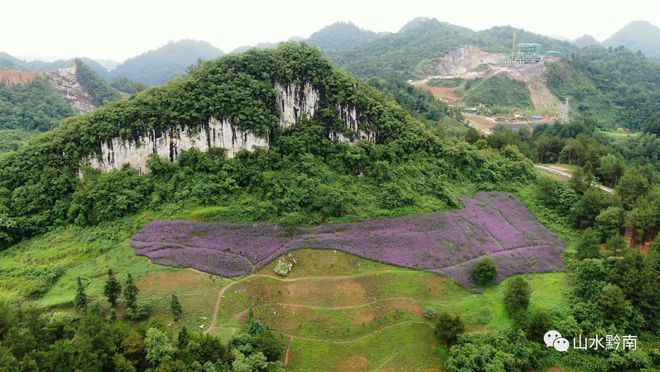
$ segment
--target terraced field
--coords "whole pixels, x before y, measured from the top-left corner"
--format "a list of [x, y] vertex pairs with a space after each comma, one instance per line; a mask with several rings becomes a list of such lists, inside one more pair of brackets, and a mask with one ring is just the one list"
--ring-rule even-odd
[[[440, 370], [442, 363], [433, 334], [433, 324], [424, 317], [424, 309], [428, 307], [460, 314], [466, 322], [468, 331], [477, 331], [509, 325], [510, 321], [502, 305], [503, 285], [490, 288], [479, 294], [465, 289], [448, 279], [435, 274], [377, 263], [338, 251], [305, 249], [291, 252], [299, 263], [286, 278], [279, 277], [273, 272], [274, 262], [254, 274], [234, 280], [220, 291], [214, 319], [207, 331], [227, 339], [245, 325], [248, 309], [252, 308], [258, 318], [285, 338], [287, 345], [287, 368], [294, 371], [317, 370], [398, 370], [402, 368], [418, 370]], [[565, 273], [527, 275], [533, 289], [532, 302], [545, 308], [564, 306], [561, 293], [566, 286]]]

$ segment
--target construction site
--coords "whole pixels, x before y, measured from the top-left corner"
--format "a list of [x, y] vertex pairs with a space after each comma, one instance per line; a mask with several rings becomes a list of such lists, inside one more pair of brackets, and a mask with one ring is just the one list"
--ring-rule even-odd
[[[542, 124], [552, 124], [567, 120], [570, 108], [569, 101], [561, 102], [548, 88], [545, 76], [547, 64], [556, 62], [561, 53], [556, 51], [544, 51], [543, 44], [528, 42], [520, 42], [514, 32], [510, 52], [505, 54], [487, 52], [475, 46], [469, 45], [450, 52], [431, 62], [427, 67], [429, 74], [426, 78], [410, 83], [431, 92], [435, 96], [445, 101], [452, 106], [461, 108], [464, 116], [470, 125], [486, 134], [492, 133], [494, 129], [501, 126], [512, 129], [529, 128]], [[487, 79], [492, 77], [506, 78], [525, 83], [524, 87], [527, 91], [532, 104], [524, 108], [514, 107], [504, 110], [499, 106], [496, 110], [484, 103], [466, 102], [466, 86], [477, 79]]]

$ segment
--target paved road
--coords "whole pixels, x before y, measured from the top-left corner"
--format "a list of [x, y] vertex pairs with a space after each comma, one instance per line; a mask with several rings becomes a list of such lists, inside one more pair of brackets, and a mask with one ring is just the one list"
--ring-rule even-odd
[[[550, 167], [537, 164], [534, 164], [535, 167], [542, 170], [547, 172], [553, 174], [569, 179], [573, 176], [571, 174], [563, 170], [559, 169], [555, 167]], [[615, 190], [605, 186], [592, 182], [592, 187], [595, 187], [609, 194], [613, 194]]]

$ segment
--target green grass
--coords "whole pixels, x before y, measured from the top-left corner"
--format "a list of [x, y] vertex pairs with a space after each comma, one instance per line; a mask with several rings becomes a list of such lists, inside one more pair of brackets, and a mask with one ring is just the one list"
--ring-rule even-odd
[[460, 78], [448, 78], [446, 79], [431, 79], [428, 81], [428, 85], [434, 87], [457, 87], [464, 83], [464, 79]]
[[461, 91], [464, 96], [463, 98], [466, 103], [472, 106], [476, 106], [480, 104], [490, 107], [509, 107], [523, 109], [532, 109], [533, 105], [530, 92], [524, 82], [500, 76], [493, 76], [486, 78], [480, 78], [467, 81]]
[[388, 369], [395, 370], [441, 370], [442, 360], [438, 357], [437, 344], [433, 335], [432, 329], [428, 324], [408, 322], [396, 325], [346, 343], [336, 343], [301, 339], [297, 338], [292, 341], [291, 346], [289, 363], [286, 368], [291, 371], [351, 371]]

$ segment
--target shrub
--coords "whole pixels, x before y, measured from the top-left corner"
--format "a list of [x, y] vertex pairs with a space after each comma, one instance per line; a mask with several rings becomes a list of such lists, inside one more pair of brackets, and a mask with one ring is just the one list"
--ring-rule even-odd
[[439, 341], [446, 346], [450, 346], [456, 343], [458, 339], [458, 336], [464, 332], [464, 325], [462, 321], [458, 315], [453, 316], [443, 311], [440, 315], [434, 331], [435, 334]]
[[521, 277], [515, 277], [510, 282], [505, 292], [504, 301], [508, 311], [512, 314], [526, 311], [529, 305], [530, 301], [531, 290], [527, 281]]
[[492, 283], [496, 278], [498, 274], [498, 269], [494, 261], [490, 258], [485, 258], [477, 263], [474, 267], [471, 272], [471, 277], [474, 283], [481, 286], [485, 286]]

